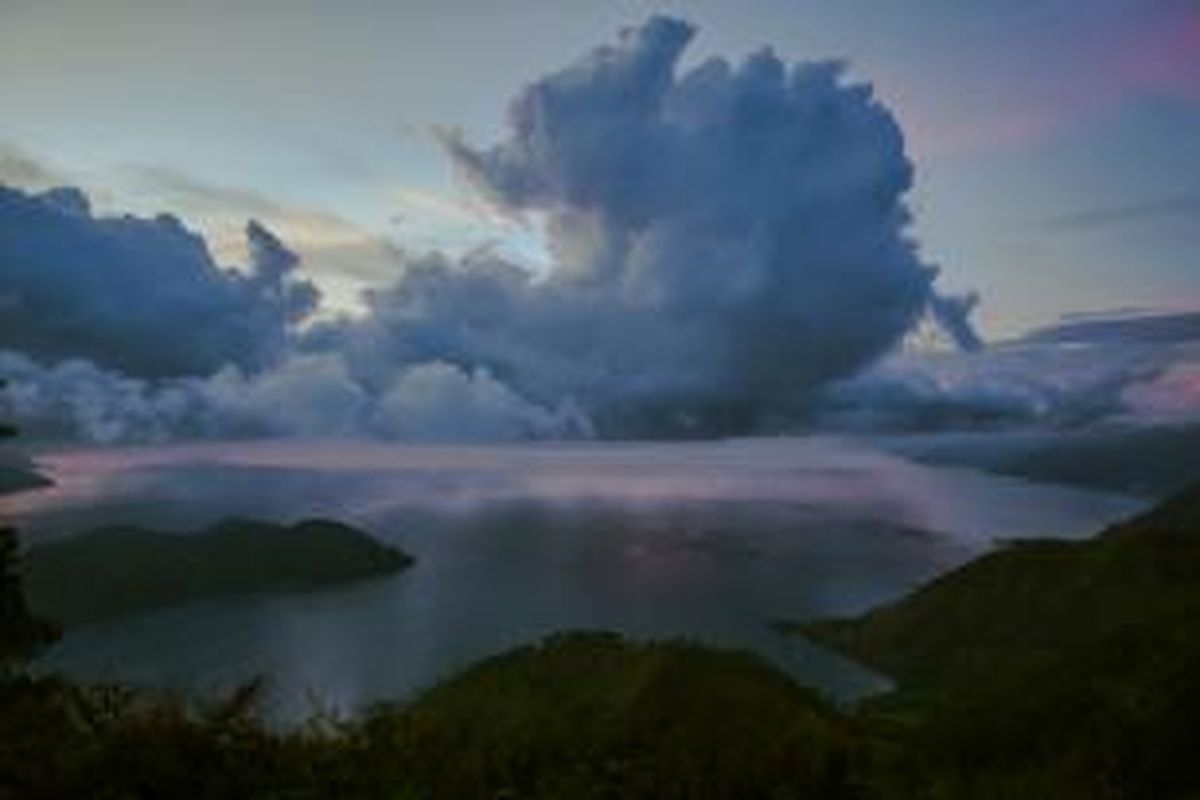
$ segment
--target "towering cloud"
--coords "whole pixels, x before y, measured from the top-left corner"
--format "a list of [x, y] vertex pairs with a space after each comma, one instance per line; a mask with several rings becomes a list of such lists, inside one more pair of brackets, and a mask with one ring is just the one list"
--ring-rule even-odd
[[[818, 387], [860, 369], [891, 347], [938, 300], [931, 286], [935, 273], [905, 234], [909, 216], [902, 199], [913, 178], [900, 130], [866, 85], [846, 84], [836, 63], [787, 65], [767, 49], [736, 65], [715, 58], [680, 74], [677, 63], [694, 30], [683, 21], [658, 18], [527, 87], [511, 104], [508, 139], [488, 149], [475, 149], [454, 135], [445, 140], [456, 165], [503, 211], [542, 220], [556, 264], [550, 276], [534, 283], [495, 265], [422, 273], [418, 286], [405, 286], [376, 303], [370, 338], [391, 329], [395, 346], [410, 349], [415, 317], [423, 344], [442, 358], [481, 358], [494, 373], [537, 394], [571, 393], [587, 406], [604, 430], [646, 433], [705, 433], [748, 430], [803, 407]], [[966, 305], [944, 301], [933, 307], [963, 343], [978, 343], [965, 320]]]
[[289, 327], [314, 310], [318, 299], [314, 286], [294, 278], [296, 258], [265, 229], [253, 222], [246, 228], [254, 260], [246, 274], [215, 265], [202, 239], [171, 216], [98, 218], [92, 215], [86, 195], [69, 187], [32, 195], [0, 186], [0, 347], [49, 360], [78, 356], [135, 376], [173, 376], [211, 373], [228, 363], [256, 371], [274, 362], [288, 345]]
[[369, 294], [366, 314], [298, 329], [318, 301], [314, 288], [296, 277], [297, 258], [261, 225], [247, 227], [253, 262], [247, 272], [218, 269], [200, 240], [172, 217], [96, 219], [78, 191], [62, 190], [35, 196], [0, 190], [0, 350], [20, 352], [7, 363], [26, 377], [15, 391], [28, 415], [48, 406], [70, 410], [77, 428], [121, 439], [129, 429], [116, 419], [123, 404], [142, 413], [142, 426], [202, 433], [362, 433], [409, 438], [548, 436], [595, 431], [603, 435], [694, 436], [751, 432], [794, 422], [829, 384], [852, 375], [891, 349], [925, 315], [935, 319], [965, 348], [980, 344], [967, 319], [974, 300], [940, 297], [933, 288], [936, 270], [922, 260], [906, 231], [912, 170], [898, 125], [866, 85], [849, 82], [837, 63], [786, 64], [766, 49], [737, 64], [715, 58], [683, 71], [678, 62], [695, 31], [679, 20], [656, 18], [521, 90], [512, 103], [505, 140], [482, 149], [446, 133], [445, 149], [470, 182], [502, 212], [544, 229], [553, 264], [541, 275], [483, 252], [455, 261], [435, 254], [412, 257], [398, 280]]

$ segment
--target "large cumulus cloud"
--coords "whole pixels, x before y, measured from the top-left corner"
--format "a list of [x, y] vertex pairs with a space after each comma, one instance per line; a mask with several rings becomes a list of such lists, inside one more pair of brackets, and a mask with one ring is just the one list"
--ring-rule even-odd
[[944, 326], [963, 348], [980, 345], [967, 319], [974, 299], [944, 298], [933, 289], [936, 273], [907, 234], [911, 167], [897, 123], [866, 85], [849, 81], [837, 63], [787, 64], [767, 49], [735, 64], [716, 57], [684, 71], [678, 62], [695, 31], [679, 20], [656, 18], [524, 88], [512, 102], [505, 139], [481, 148], [450, 132], [442, 137], [450, 158], [477, 191], [502, 212], [544, 232], [552, 264], [536, 273], [483, 250], [457, 260], [434, 254], [409, 256], [402, 275], [368, 294], [365, 314], [305, 325], [319, 300], [290, 250], [261, 225], [249, 226], [250, 266], [239, 271], [217, 267], [201, 240], [174, 218], [96, 218], [75, 189], [35, 195], [0, 189], [0, 367], [15, 378], [6, 403], [41, 429], [108, 440], [195, 435], [371, 435], [407, 438], [501, 438], [574, 435], [706, 435], [786, 429], [805, 419], [827, 387], [858, 372], [890, 350], [924, 317]]
[[[486, 321], [490, 369], [543, 391], [545, 363], [528, 357], [533, 348], [564, 365], [559, 389], [576, 389], [606, 428], [654, 433], [744, 431], [795, 412], [825, 383], [852, 373], [890, 349], [934, 303], [934, 268], [923, 262], [906, 233], [908, 213], [902, 198], [913, 180], [900, 129], [866, 85], [848, 83], [835, 63], [787, 65], [767, 49], [735, 65], [717, 57], [681, 73], [677, 63], [694, 30], [685, 22], [658, 17], [579, 61], [528, 86], [511, 104], [508, 139], [490, 148], [475, 149], [456, 136], [447, 136], [448, 149], [461, 170], [504, 211], [541, 221], [556, 263], [552, 274], [533, 285], [493, 291], [489, 302], [513, 302], [497, 325]], [[413, 307], [394, 298], [372, 323], [411, 319]], [[454, 323], [465, 310], [439, 294], [434, 315]], [[429, 298], [420, 298], [421, 316], [428, 317]]]
[[93, 216], [85, 194], [69, 187], [32, 195], [0, 185], [0, 347], [45, 359], [84, 358], [131, 375], [149, 377], [210, 373], [229, 363], [257, 371], [276, 360], [288, 344], [289, 328], [315, 309], [318, 297], [312, 284], [294, 278], [297, 258], [264, 227], [251, 222], [246, 230], [252, 256], [249, 270], [240, 272], [215, 265], [203, 240], [167, 214], [149, 220], [130, 216], [102, 218]]
[[[589, 423], [571, 402], [538, 405], [492, 376], [478, 358], [442, 359], [414, 339], [411, 355], [387, 351], [386, 361], [367, 359], [345, 339], [316, 330], [304, 337], [302, 325], [319, 304], [317, 289], [298, 275], [299, 259], [272, 232], [254, 221], [246, 226], [250, 266], [238, 270], [216, 266], [202, 239], [173, 217], [95, 217], [84, 194], [73, 187], [32, 194], [0, 187], [0, 375], [10, 383], [0, 394], [0, 417], [16, 419], [30, 437], [101, 442], [155, 442], [181, 438], [285, 436], [370, 436], [413, 439], [510, 439], [563, 437], [590, 433]], [[414, 263], [412, 275], [379, 297], [418, 291], [422, 270]]]

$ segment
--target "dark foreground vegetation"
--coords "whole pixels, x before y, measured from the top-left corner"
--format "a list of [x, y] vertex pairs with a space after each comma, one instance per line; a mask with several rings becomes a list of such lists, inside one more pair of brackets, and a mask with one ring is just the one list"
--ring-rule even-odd
[[29, 671], [26, 661], [55, 634], [28, 611], [16, 564], [15, 536], [4, 534], [0, 577], [0, 798], [1046, 798], [1200, 798], [1200, 767], [1193, 757], [1200, 727], [1200, 488], [1195, 490], [1084, 543], [1017, 542], [932, 583], [909, 598], [859, 619], [802, 626], [804, 631], [892, 674], [899, 688], [852, 711], [837, 709], [754, 656], [679, 642], [635, 643], [604, 633], [566, 633], [485, 661], [404, 703], [379, 706], [351, 720], [315, 719], [297, 728], [275, 730], [257, 717], [254, 685], [207, 704], [118, 686], [84, 686]]
[[82, 687], [60, 679], [13, 672], [0, 685], [0, 798], [557, 798], [856, 797], [858, 735], [854, 724], [814, 694], [749, 654], [711, 650], [686, 643], [634, 644], [609, 633], [564, 634], [483, 662], [404, 705], [382, 705], [351, 721], [314, 720], [299, 728], [273, 731], [256, 716], [253, 685], [217, 702], [196, 705], [176, 696], [117, 687]]
[[23, 570], [28, 600], [35, 612], [68, 627], [183, 603], [193, 599], [232, 594], [307, 591], [394, 572], [412, 565], [412, 557], [349, 526], [333, 521], [314, 519], [288, 526], [246, 519], [230, 519], [195, 534], [170, 534], [132, 527], [108, 527], [32, 548], [24, 559]]

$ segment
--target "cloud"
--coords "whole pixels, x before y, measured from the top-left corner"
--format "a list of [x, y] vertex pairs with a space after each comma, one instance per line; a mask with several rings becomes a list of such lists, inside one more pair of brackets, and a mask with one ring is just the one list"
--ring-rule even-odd
[[176, 381], [155, 386], [146, 381], [108, 370], [82, 359], [70, 359], [46, 367], [20, 354], [0, 350], [0, 371], [9, 381], [0, 396], [0, 409], [7, 418], [19, 421], [23, 433], [34, 439], [84, 441], [98, 443], [136, 442], [157, 442], [203, 435], [197, 410], [197, 399], [191, 380]]
[[15, 145], [0, 141], [0, 183], [27, 187], [46, 188], [63, 183], [62, 178], [57, 172]]
[[201, 230], [216, 256], [223, 262], [242, 263], [249, 257], [242, 229], [247, 218], [259, 220], [284, 240], [302, 258], [304, 274], [321, 287], [326, 297], [345, 310], [357, 307], [356, 292], [367, 286], [391, 282], [401, 272], [404, 255], [385, 237], [337, 214], [282, 201], [255, 190], [209, 183], [169, 167], [140, 165], [123, 168], [122, 177], [152, 208], [167, 208], [184, 216]]
[[1028, 342], [1054, 342], [1066, 344], [1151, 343], [1173, 344], [1177, 343], [1200, 342], [1200, 311], [1188, 312], [1129, 311], [1118, 313], [1104, 313], [1067, 317], [1056, 324], [1034, 331], [1025, 337]]
[[[735, 64], [716, 57], [683, 71], [677, 63], [695, 31], [685, 22], [659, 17], [526, 86], [512, 101], [506, 138], [491, 147], [475, 147], [451, 132], [442, 139], [453, 164], [499, 215], [545, 233], [550, 264], [538, 272], [513, 264], [488, 247], [457, 257], [407, 254], [396, 278], [364, 295], [364, 312], [311, 323], [317, 292], [297, 277], [299, 251], [256, 222], [247, 229], [249, 272], [219, 269], [200, 239], [174, 218], [95, 218], [77, 190], [33, 196], [6, 190], [1, 196], [0, 292], [16, 310], [0, 328], [0, 347], [32, 357], [24, 378], [83, 429], [109, 439], [128, 435], [114, 419], [120, 402], [128, 402], [151, 432], [174, 427], [187, 435], [361, 434], [410, 438], [504, 438], [596, 433], [607, 436], [706, 436], [790, 428], [829, 384], [848, 378], [893, 349], [920, 320], [931, 317], [965, 348], [980, 344], [967, 319], [975, 299], [942, 297], [908, 230], [912, 170], [897, 123], [867, 85], [849, 83], [837, 63], [786, 64], [767, 49]], [[206, 187], [167, 171], [151, 177], [154, 185], [187, 198], [194, 207], [233, 208], [277, 222], [271, 202], [254, 194]]]
[[829, 387], [814, 406], [814, 422], [818, 427], [859, 430], [963, 430], [997, 428], [1078, 428], [1100, 422], [1122, 421], [1148, 424], [1200, 418], [1200, 313], [1148, 314], [1074, 318], [1007, 344], [972, 353], [910, 353], [891, 357], [872, 369]]
[[589, 422], [569, 404], [553, 412], [525, 401], [484, 371], [468, 373], [445, 363], [426, 363], [406, 369], [380, 399], [372, 420], [374, 428], [389, 437], [410, 440], [513, 440], [555, 438], [590, 435]]
[[931, 316], [942, 329], [948, 334], [955, 345], [965, 352], [976, 352], [982, 350], [984, 346], [983, 341], [971, 324], [970, 315], [979, 302], [979, 296], [973, 292], [962, 296], [947, 296], [933, 295], [929, 301], [929, 311]]
[[1131, 385], [1123, 391], [1123, 398], [1131, 416], [1141, 419], [1148, 419], [1158, 422], [1200, 418], [1200, 353], [1195, 353], [1193, 358], [1175, 363], [1162, 370], [1152, 381]]
[[451, 133], [443, 141], [461, 172], [506, 214], [542, 221], [555, 264], [546, 279], [531, 284], [493, 264], [430, 271], [378, 299], [364, 334], [376, 344], [392, 336], [398, 350], [407, 350], [414, 325], [422, 330], [422, 346], [449, 360], [476, 358], [493, 373], [537, 395], [567, 393], [579, 399], [608, 433], [703, 434], [752, 430], [797, 410], [823, 383], [852, 374], [893, 347], [935, 301], [934, 268], [921, 260], [906, 232], [909, 214], [902, 200], [913, 180], [900, 129], [867, 86], [847, 84], [837, 63], [787, 65], [767, 49], [736, 65], [714, 58], [678, 75], [677, 63], [694, 32], [688, 23], [659, 17], [526, 87], [510, 105], [508, 139], [490, 148], [475, 148]]
[[1200, 194], [1190, 194], [1138, 203], [1096, 208], [1057, 216], [1047, 221], [1048, 227], [1060, 231], [1081, 231], [1121, 224], [1149, 221], [1165, 217], [1177, 217], [1200, 216]]
[[11, 383], [0, 396], [0, 414], [19, 420], [26, 432], [35, 438], [100, 442], [157, 442], [180, 438], [356, 436], [421, 439], [504, 439], [588, 435], [588, 422], [569, 401], [546, 408], [530, 402], [480, 368], [427, 358], [391, 363], [363, 375], [351, 375], [345, 353], [335, 347], [298, 351], [299, 324], [315, 311], [321, 298], [312, 284], [296, 279], [300, 257], [263, 225], [252, 220], [244, 229], [249, 269], [222, 269], [214, 263], [203, 241], [174, 218], [94, 217], [85, 194], [69, 187], [34, 195], [0, 187], [0, 301], [0, 371]]
[[78, 357], [136, 376], [206, 374], [232, 363], [247, 369], [262, 369], [277, 359], [287, 345], [289, 327], [311, 313], [319, 299], [313, 285], [292, 278], [296, 258], [266, 229], [254, 222], [245, 229], [253, 255], [247, 273], [221, 268], [213, 261], [202, 239], [169, 214], [150, 219], [93, 216], [86, 195], [70, 187], [33, 195], [0, 186], [0, 296], [5, 310], [0, 320], [0, 349], [16, 350], [45, 360]]
[[554, 411], [530, 403], [483, 371], [467, 371], [443, 362], [430, 362], [404, 367], [367, 385], [354, 379], [339, 353], [294, 354], [275, 370], [249, 377], [230, 367], [210, 380], [192, 384], [203, 426], [209, 436], [326, 437], [367, 437], [410, 440], [515, 440], [586, 435], [586, 422], [569, 405]]
[[403, 368], [373, 388], [355, 381], [338, 354], [292, 354], [269, 371], [249, 375], [230, 365], [212, 376], [151, 380], [132, 377], [78, 358], [45, 366], [17, 353], [0, 351], [0, 373], [11, 380], [0, 396], [0, 416], [19, 420], [24, 434], [34, 439], [102, 443], [155, 443], [183, 439], [210, 439], [320, 437], [461, 441], [591, 437], [589, 421], [569, 402], [551, 410], [527, 401], [483, 371], [466, 372], [450, 364], [431, 362]]

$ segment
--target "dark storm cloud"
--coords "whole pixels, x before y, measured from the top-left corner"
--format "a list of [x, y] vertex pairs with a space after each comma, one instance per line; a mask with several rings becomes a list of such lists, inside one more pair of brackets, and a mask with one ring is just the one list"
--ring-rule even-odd
[[93, 216], [86, 195], [74, 188], [62, 188], [35, 195], [0, 186], [0, 293], [4, 310], [0, 318], [0, 347], [48, 360], [79, 356], [135, 376], [206, 375], [229, 363], [253, 370], [270, 365], [286, 347], [289, 327], [314, 310], [318, 298], [312, 285], [292, 278], [296, 258], [267, 230], [253, 221], [246, 229], [253, 257], [248, 273], [221, 268], [213, 261], [203, 240], [168, 214], [151, 219]]

